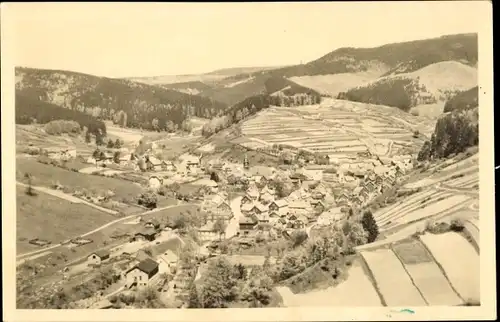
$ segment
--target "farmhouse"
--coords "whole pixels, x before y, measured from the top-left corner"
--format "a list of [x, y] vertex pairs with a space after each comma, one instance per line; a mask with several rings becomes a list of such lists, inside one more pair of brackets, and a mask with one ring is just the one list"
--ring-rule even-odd
[[253, 208], [254, 207], [254, 203], [246, 203], [241, 206], [241, 211], [244, 213], [249, 213]]
[[136, 233], [134, 237], [135, 240], [144, 240], [151, 241], [155, 240], [157, 233], [155, 229], [151, 228], [146, 228]]
[[299, 214], [307, 212], [309, 208], [310, 208], [308, 203], [304, 201], [300, 200], [298, 200], [289, 204], [289, 212], [295, 214]]
[[255, 227], [257, 224], [257, 222], [252, 219], [254, 218], [248, 217], [242, 217], [239, 222], [239, 229], [244, 235], [248, 235], [250, 233], [249, 232], [253, 231]]
[[150, 171], [161, 171], [162, 169], [162, 164], [163, 162], [157, 158], [153, 156], [149, 156], [146, 160], [146, 168]]
[[177, 168], [173, 162], [168, 160], [163, 160], [161, 164], [163, 170], [170, 171], [177, 171]]
[[250, 213], [257, 214], [261, 214], [268, 211], [268, 206], [265, 205], [259, 202], [258, 202], [254, 204], [250, 211]]
[[340, 205], [347, 205], [349, 201], [349, 197], [346, 193], [342, 193], [337, 199], [337, 204]]
[[178, 257], [175, 253], [171, 251], [168, 251], [163, 254], [158, 256], [157, 259], [160, 265], [160, 270], [163, 271], [170, 271], [170, 273], [175, 273], [176, 265], [177, 267]]
[[269, 206], [269, 210], [272, 211], [278, 211], [287, 207], [288, 206], [288, 202], [284, 199], [279, 199], [281, 200], [276, 200], [272, 202], [271, 203]]
[[368, 182], [364, 185], [369, 192], [371, 193], [375, 191], [376, 189], [376, 187], [373, 182], [370, 181]]
[[247, 192], [247, 196], [248, 196], [253, 200], [255, 201], [256, 200], [259, 198], [260, 194], [257, 188], [258, 187], [252, 186], [248, 188]]
[[269, 223], [270, 219], [269, 214], [268, 212], [263, 212], [257, 215], [258, 221], [260, 223]]
[[87, 262], [89, 266], [95, 266], [99, 265], [104, 261], [110, 258], [110, 254], [109, 251], [104, 250], [100, 250], [90, 254], [87, 258]]
[[136, 285], [139, 287], [143, 287], [147, 286], [159, 271], [159, 264], [155, 261], [149, 258], [142, 261], [135, 266], [130, 269], [126, 272], [126, 286], [130, 287]]
[[151, 176], [148, 181], [148, 183], [149, 187], [155, 189], [159, 189], [163, 184], [163, 179], [157, 176]]
[[122, 166], [124, 166], [128, 165], [128, 164], [131, 160], [130, 155], [123, 155], [118, 158], [119, 164]]
[[250, 196], [246, 194], [246, 195], [243, 196], [241, 200], [241, 204], [243, 205], [251, 203], [254, 201]]
[[200, 157], [189, 155], [191, 156], [186, 157], [184, 160], [188, 169], [195, 168], [199, 168], [200, 166]]
[[208, 223], [198, 229], [199, 238], [203, 241], [211, 241], [216, 239], [218, 234], [215, 230], [214, 227], [214, 222], [208, 222]]
[[370, 192], [365, 188], [363, 188], [360, 193], [359, 196], [363, 198], [365, 201], [368, 200]]

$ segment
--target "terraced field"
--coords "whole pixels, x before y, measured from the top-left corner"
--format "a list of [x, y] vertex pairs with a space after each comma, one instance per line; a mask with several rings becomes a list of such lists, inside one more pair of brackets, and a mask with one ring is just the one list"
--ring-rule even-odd
[[403, 200], [403, 202], [394, 204], [377, 212], [374, 216], [381, 231], [390, 230], [403, 225], [428, 219], [435, 219], [453, 215], [464, 209], [467, 209], [475, 199], [473, 196], [431, 188], [415, 194]]
[[369, 151], [381, 155], [390, 155], [397, 154], [399, 149], [418, 146], [422, 144], [422, 140], [413, 138], [413, 131], [418, 130], [422, 133], [430, 133], [434, 125], [431, 121], [408, 114], [394, 108], [338, 100], [326, 99], [321, 104], [317, 105], [292, 108], [270, 108], [261, 112], [255, 117], [243, 123], [242, 128], [242, 135], [250, 141], [256, 138], [262, 146], [276, 144], [286, 144], [312, 151], [341, 156], [355, 156], [359, 152]]

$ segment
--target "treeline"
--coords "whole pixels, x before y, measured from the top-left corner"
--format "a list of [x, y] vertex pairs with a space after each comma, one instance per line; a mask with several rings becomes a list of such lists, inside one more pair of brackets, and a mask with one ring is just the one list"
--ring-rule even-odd
[[386, 79], [367, 86], [350, 89], [346, 92], [340, 92], [337, 97], [337, 99], [348, 100], [357, 102], [396, 107], [406, 112], [414, 105], [414, 101], [412, 97], [411, 89], [413, 86], [413, 82], [411, 79], [401, 78], [395, 78], [391, 79]]
[[68, 109], [49, 103], [42, 101], [36, 97], [25, 95], [22, 91], [16, 90], [15, 101], [15, 118], [17, 124], [30, 124], [34, 123], [45, 124], [57, 120], [75, 121], [79, 124], [81, 128], [86, 127], [90, 133], [97, 134], [100, 130], [102, 134], [106, 134], [106, 127], [104, 122], [88, 114], [75, 110]]
[[[119, 124], [129, 127], [148, 129], [166, 130], [174, 126], [181, 126], [184, 120], [191, 116], [210, 118], [221, 115], [227, 108], [226, 104], [202, 96], [185, 94], [178, 91], [124, 80], [100, 77], [65, 71], [55, 71], [26, 68], [16, 68], [16, 75], [23, 79], [15, 86], [33, 98], [55, 104], [70, 110], [74, 110], [107, 120], [113, 120]], [[67, 89], [62, 95], [60, 89], [61, 81]], [[116, 121], [118, 113], [120, 120]], [[58, 96], [56, 101], [56, 91]]]
[[430, 140], [425, 142], [418, 155], [417, 160], [422, 161], [448, 157], [453, 154], [464, 152], [467, 148], [478, 145], [479, 141], [478, 107], [471, 110], [461, 111], [454, 111], [449, 114], [445, 114], [438, 120], [433, 134]]
[[472, 109], [478, 107], [478, 86], [477, 86], [469, 90], [461, 92], [456, 95], [445, 103], [444, 112], [459, 111]]

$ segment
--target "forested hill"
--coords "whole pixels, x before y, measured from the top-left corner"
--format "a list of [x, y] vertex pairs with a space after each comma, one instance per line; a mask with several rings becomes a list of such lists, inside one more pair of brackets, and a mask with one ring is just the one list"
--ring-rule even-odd
[[[114, 79], [67, 71], [35, 69], [18, 67], [15, 72], [16, 76], [16, 93], [28, 100], [38, 100], [68, 109], [85, 113], [106, 120], [113, 120], [122, 122], [129, 127], [140, 127], [146, 129], [171, 130], [172, 127], [179, 126], [189, 116], [211, 118], [221, 114], [227, 109], [227, 105], [205, 97], [187, 94], [177, 91], [121, 79]], [[42, 105], [30, 105], [34, 108]], [[157, 122], [153, 122], [156, 118]]]

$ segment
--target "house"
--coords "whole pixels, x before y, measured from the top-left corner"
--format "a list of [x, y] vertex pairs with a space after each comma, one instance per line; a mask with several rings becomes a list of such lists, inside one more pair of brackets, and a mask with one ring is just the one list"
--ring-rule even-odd
[[250, 232], [254, 230], [257, 223], [252, 217], [241, 217], [239, 221], [239, 227], [240, 233], [243, 233], [243, 235], [248, 235]]
[[146, 166], [147, 170], [152, 171], [161, 171], [162, 169], [162, 161], [157, 158], [153, 156], [149, 156], [146, 160]]
[[151, 228], [146, 228], [136, 233], [134, 237], [135, 240], [144, 240], [151, 241], [155, 240], [157, 233], [155, 229]]
[[143, 287], [147, 286], [150, 282], [157, 274], [159, 270], [159, 263], [149, 258], [142, 261], [125, 272], [126, 278], [126, 286], [130, 287], [136, 285], [139, 287]]
[[[349, 201], [349, 197], [345, 192], [341, 194], [337, 199], [337, 203], [340, 205], [346, 205]], [[361, 189], [360, 190], [361, 192]]]
[[161, 168], [162, 166], [163, 170], [170, 171], [177, 171], [177, 168], [173, 162], [169, 160], [163, 160], [161, 164]]
[[261, 214], [268, 211], [268, 206], [265, 205], [259, 202], [255, 203], [250, 211], [250, 213], [259, 214]]
[[353, 204], [354, 204], [358, 206], [361, 206], [362, 205], [364, 201], [362, 200], [365, 199], [361, 196], [357, 196], [352, 200]]
[[254, 186], [250, 187], [249, 187], [246, 194], [253, 200], [258, 200], [258, 199], [260, 195], [259, 190]]
[[155, 189], [159, 189], [163, 184], [163, 179], [157, 176], [151, 176], [148, 181], [148, 184], [150, 188]]
[[300, 186], [302, 184], [302, 180], [300, 175], [296, 173], [291, 175], [290, 176], [290, 177], [292, 184], [296, 187]]
[[154, 219], [150, 219], [145, 222], [145, 228], [149, 228], [158, 229], [160, 228], [160, 224], [158, 220]]
[[300, 214], [308, 211], [310, 207], [308, 203], [302, 200], [297, 200], [289, 204], [288, 208], [290, 213]]
[[384, 192], [392, 189], [393, 187], [389, 182], [385, 181], [384, 183], [383, 181], [382, 187], [382, 191]]
[[241, 211], [244, 213], [249, 213], [253, 208], [254, 207], [254, 203], [246, 203], [241, 206]]
[[268, 191], [270, 190], [265, 190], [265, 191], [260, 193], [259, 200], [260, 200], [264, 202], [268, 203], [274, 200], [274, 194]]
[[365, 201], [369, 199], [370, 192], [365, 188], [363, 188], [360, 193], [359, 196], [363, 198]]
[[375, 182], [375, 184], [380, 186], [382, 185], [384, 181], [382, 176], [378, 175], [376, 175]]
[[198, 229], [198, 233], [200, 240], [205, 241], [212, 241], [217, 239], [218, 237], [218, 232], [216, 232], [214, 228], [214, 224], [213, 220], [208, 222], [203, 226], [199, 228]]
[[119, 165], [125, 166], [129, 164], [128, 163], [132, 160], [131, 159], [130, 155], [123, 155], [119, 157], [118, 160]]
[[187, 169], [189, 170], [200, 167], [200, 157], [189, 155], [191, 156], [186, 157], [184, 160], [186, 164]]
[[269, 213], [266, 211], [267, 212], [263, 212], [257, 215], [257, 218], [259, 223], [269, 223], [270, 219]]
[[400, 177], [404, 176], [404, 171], [400, 168], [402, 167], [397, 167], [396, 170], [395, 174], [396, 178], [400, 178]]
[[315, 201], [317, 202], [313, 204], [313, 210], [317, 213], [322, 213], [327, 208], [326, 205], [326, 204], [319, 200], [320, 201]]
[[358, 196], [361, 191], [363, 188], [362, 186], [357, 186], [359, 187], [356, 187], [353, 191], [352, 195], [354, 196]]
[[110, 258], [110, 254], [109, 251], [105, 250], [99, 250], [95, 252], [90, 254], [87, 258], [87, 262], [89, 266], [95, 266], [99, 265], [104, 261]]
[[300, 215], [293, 220], [292, 227], [295, 229], [301, 229], [305, 227], [305, 226], [309, 221], [309, 220], [306, 216]]
[[284, 199], [279, 199], [281, 200], [276, 200], [270, 203], [269, 208], [270, 211], [279, 211], [279, 210], [287, 207], [288, 206], [288, 202]]
[[178, 260], [178, 256], [172, 251], [166, 251], [164, 254], [160, 255], [156, 258], [159, 263], [160, 267], [160, 271], [166, 271], [172, 273], [174, 273], [176, 269]]
[[377, 189], [374, 183], [370, 181], [368, 182], [364, 184], [366, 185], [364, 185], [369, 192], [371, 193], [375, 191], [376, 189], [377, 191]]
[[241, 205], [244, 205], [252, 203], [254, 201], [250, 196], [246, 194], [246, 195], [243, 196], [241, 200]]

